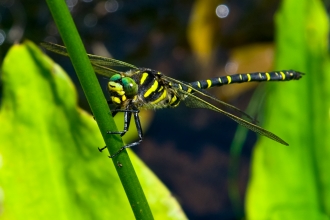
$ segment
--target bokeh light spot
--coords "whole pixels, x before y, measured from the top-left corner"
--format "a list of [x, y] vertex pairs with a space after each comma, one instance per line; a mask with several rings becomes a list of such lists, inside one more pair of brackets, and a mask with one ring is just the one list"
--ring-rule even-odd
[[216, 12], [215, 10], [217, 16], [220, 18], [224, 18], [228, 16], [229, 13], [229, 9], [227, 5], [225, 5], [221, 4], [222, 5], [218, 5], [216, 8]]
[[108, 0], [107, 2], [106, 0], [105, 7], [106, 11], [110, 13], [116, 12], [118, 10], [119, 6], [118, 1], [114, 0]]
[[6, 38], [6, 33], [2, 30], [0, 28], [0, 44], [1, 46], [4, 42]]

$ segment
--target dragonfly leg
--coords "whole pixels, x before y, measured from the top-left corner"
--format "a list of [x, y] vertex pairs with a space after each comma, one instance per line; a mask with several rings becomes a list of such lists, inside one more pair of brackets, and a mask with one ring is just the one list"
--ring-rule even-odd
[[119, 112], [124, 112], [124, 129], [121, 131], [107, 131], [107, 134], [120, 134], [121, 136], [125, 135], [129, 128], [130, 124], [130, 120], [132, 115], [132, 111], [130, 110], [122, 110], [118, 109], [120, 110], [115, 110], [111, 113], [113, 114]]
[[111, 111], [113, 115], [115, 111], [116, 113], [115, 114], [118, 112], [128, 112], [135, 113], [139, 113], [139, 110], [133, 109], [125, 109], [127, 110], [121, 109], [116, 109]]
[[143, 133], [139, 117], [138, 113], [139, 113], [137, 109], [133, 114], [134, 114], [134, 119], [136, 126], [138, 132], [139, 140], [130, 144], [126, 145], [121, 148], [114, 154], [108, 157], [111, 158], [112, 158], [116, 156], [122, 151], [127, 148], [130, 148], [134, 146], [139, 145], [142, 140], [143, 136]]
[[138, 113], [140, 112], [134, 112], [134, 118], [135, 122], [139, 137], [139, 142], [140, 142], [142, 141], [143, 133], [139, 117]]
[[[129, 130], [131, 115], [132, 117], [132, 113], [137, 114], [140, 112], [138, 110], [128, 109], [125, 110], [121, 109], [116, 109], [111, 111], [113, 117], [119, 112], [124, 112], [124, 130], [122, 131], [108, 131], [107, 134], [120, 134], [122, 136]], [[97, 149], [101, 152], [106, 148], [106, 147], [107, 146], [100, 148]]]
[[101, 148], [98, 147], [98, 150], [101, 152], [106, 148], [108, 147], [106, 146], [105, 146]]

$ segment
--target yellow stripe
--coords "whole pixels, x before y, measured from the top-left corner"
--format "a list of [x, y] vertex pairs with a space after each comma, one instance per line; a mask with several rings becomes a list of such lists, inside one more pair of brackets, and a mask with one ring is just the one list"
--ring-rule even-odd
[[190, 93], [191, 93], [192, 89], [189, 87], [188, 86], [187, 92]]
[[125, 91], [115, 91], [121, 96], [125, 94]]
[[261, 73], [259, 73], [259, 79], [263, 78], [262, 77]]
[[207, 88], [210, 88], [212, 84], [211, 80], [207, 79], [209, 80], [206, 80], [207, 84], [208, 84]]
[[167, 94], [167, 92], [165, 89], [162, 94], [159, 98], [154, 101], [151, 102], [151, 104], [155, 104], [159, 102], [165, 98]]
[[230, 84], [232, 79], [231, 78], [230, 76], [227, 76], [228, 84]]
[[201, 85], [199, 81], [198, 80], [197, 85], [200, 89], [201, 87]]
[[176, 104], [171, 106], [172, 107], [177, 107], [180, 103], [180, 102], [179, 100]]
[[181, 84], [178, 84], [179, 87], [182, 91], [182, 87]]
[[266, 74], [267, 80], [268, 82], [270, 80], [270, 76], [268, 72], [264, 73]]
[[115, 96], [111, 97], [112, 102], [115, 103], [120, 104], [121, 102], [121, 100], [117, 97], [113, 97]]
[[170, 104], [174, 103], [177, 99], [177, 97], [175, 95], [171, 98], [170, 103]]
[[152, 92], [156, 91], [156, 90], [158, 87], [158, 81], [156, 81], [158, 80], [154, 81], [153, 85], [144, 93], [144, 96], [145, 98], [149, 96]]
[[140, 85], [142, 85], [145, 81], [149, 74], [147, 73], [143, 73], [140, 81]]
[[219, 76], [218, 80], [222, 85], [222, 81], [220, 77]]
[[251, 75], [249, 74], [247, 74], [248, 80], [248, 82], [251, 81]]
[[239, 74], [239, 77], [242, 82], [242, 76], [243, 75]]
[[282, 80], [285, 80], [285, 74], [282, 72], [279, 73], [282, 75]]
[[162, 91], [164, 88], [162, 85], [158, 90], [158, 92]]

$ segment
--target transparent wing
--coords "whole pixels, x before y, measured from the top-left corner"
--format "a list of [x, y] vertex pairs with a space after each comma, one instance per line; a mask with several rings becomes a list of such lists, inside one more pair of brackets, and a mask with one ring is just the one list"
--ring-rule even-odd
[[97, 74], [105, 76], [109, 78], [113, 75], [116, 74], [122, 74], [122, 72], [106, 67], [96, 64], [92, 63], [93, 68], [94, 70]]
[[[121, 73], [118, 71], [114, 70], [108, 67], [114, 66], [118, 66], [125, 67], [131, 69], [138, 69], [137, 67], [131, 64], [125, 62], [110, 58], [95, 55], [89, 54], [87, 54], [92, 64], [94, 69], [97, 73], [105, 76], [110, 77], [115, 73]], [[42, 41], [41, 46], [48, 50], [65, 56], [69, 56], [66, 47], [59, 45], [47, 42], [43, 42]]]
[[204, 100], [190, 93], [186, 92], [182, 90], [178, 90], [178, 92], [183, 93], [181, 94], [185, 96], [184, 102], [186, 106], [193, 108], [205, 108], [210, 109], [223, 114], [230, 118], [239, 124], [259, 134], [267, 137], [271, 139], [284, 145], [289, 145], [286, 142], [276, 135], [252, 123], [240, 118], [221, 109], [220, 109]]
[[[193, 87], [188, 84], [178, 80], [165, 76], [163, 76], [166, 80], [172, 82], [176, 84], [180, 84], [188, 88], [194, 92], [194, 93], [199, 94], [208, 98], [214, 101], [227, 108], [232, 110], [237, 113], [241, 114], [245, 116], [252, 121], [255, 121], [251, 116], [234, 106], [231, 105], [216, 98], [200, 89], [197, 89]], [[211, 104], [207, 102], [203, 105], [201, 107], [199, 102], [195, 104], [199, 106], [193, 106], [193, 103], [190, 103], [190, 106], [187, 107], [196, 108], [204, 108], [214, 110], [213, 108], [209, 106]], [[194, 95], [192, 95], [195, 97], [198, 97]], [[198, 102], [197, 99], [196, 102]]]

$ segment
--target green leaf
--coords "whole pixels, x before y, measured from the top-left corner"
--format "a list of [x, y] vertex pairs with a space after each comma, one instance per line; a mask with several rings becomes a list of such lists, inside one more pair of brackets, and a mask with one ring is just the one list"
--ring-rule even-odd
[[[70, 80], [60, 67], [48, 58], [30, 41], [24, 44], [12, 46], [3, 63], [2, 78], [4, 86], [0, 112], [0, 201], [1, 219], [133, 219], [134, 217], [115, 169], [108, 165], [112, 162], [106, 153], [99, 153], [97, 148], [105, 145], [96, 123], [92, 116], [77, 107], [77, 95], [74, 87]], [[131, 153], [134, 165], [154, 215], [155, 219], [186, 219], [178, 204], [170, 193], [148, 168]], [[122, 163], [117, 161], [118, 166]]]
[[328, 43], [329, 29], [328, 17], [321, 1], [284, 0], [280, 9], [276, 16], [277, 34], [276, 69], [293, 69], [307, 73], [300, 81], [272, 84], [269, 90], [265, 116], [266, 122], [264, 127], [278, 135], [291, 145], [286, 147], [261, 137], [254, 151], [252, 170], [252, 176], [249, 184], [246, 204], [248, 219], [258, 220], [271, 219], [329, 219], [330, 213], [330, 175], [329, 171], [330, 163], [330, 123], [329, 118], [330, 96], [330, 65], [328, 53]]

